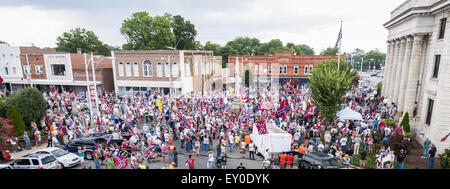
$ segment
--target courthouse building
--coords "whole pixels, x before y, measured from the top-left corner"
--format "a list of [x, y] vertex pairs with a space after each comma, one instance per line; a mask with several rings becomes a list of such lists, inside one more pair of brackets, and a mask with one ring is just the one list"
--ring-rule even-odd
[[416, 106], [417, 114], [415, 118], [410, 119], [411, 129], [413, 133], [419, 134], [424, 133], [424, 137], [417, 137], [418, 140], [421, 144], [428, 137], [441, 153], [450, 146], [450, 140], [440, 143], [440, 139], [450, 132], [450, 68], [449, 64], [450, 56], [449, 52], [450, 46], [450, 35], [446, 30], [446, 26], [448, 21], [450, 2], [449, 0], [407, 0], [391, 12], [391, 19], [383, 25], [389, 32], [387, 43], [386, 72], [383, 81], [382, 95], [398, 105], [398, 110], [403, 114], [407, 112], [412, 116]]

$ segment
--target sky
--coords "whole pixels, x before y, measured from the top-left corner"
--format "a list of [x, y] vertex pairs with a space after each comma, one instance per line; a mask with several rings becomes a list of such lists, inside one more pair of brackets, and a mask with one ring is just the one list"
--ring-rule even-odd
[[73, 28], [80, 27], [93, 31], [104, 43], [114, 46], [122, 46], [126, 41], [124, 36], [120, 32], [121, 23], [136, 11], [148, 11], [151, 16], [167, 14], [180, 15], [194, 24], [198, 33], [196, 39], [203, 44], [209, 41], [223, 45], [237, 37], [256, 37], [262, 42], [267, 42], [273, 39], [280, 39], [283, 43], [306, 44], [313, 48], [316, 54], [328, 47], [334, 47], [338, 36], [341, 22], [343, 31], [342, 46], [342, 52], [350, 52], [357, 48], [362, 49], [367, 52], [376, 48], [385, 53], [388, 32], [383, 26], [390, 18], [390, 13], [405, 0], [273, 0], [126, 0], [0, 0], [0, 22], [2, 26], [0, 30], [0, 41], [5, 41], [11, 45], [21, 46], [56, 47], [56, 38]]

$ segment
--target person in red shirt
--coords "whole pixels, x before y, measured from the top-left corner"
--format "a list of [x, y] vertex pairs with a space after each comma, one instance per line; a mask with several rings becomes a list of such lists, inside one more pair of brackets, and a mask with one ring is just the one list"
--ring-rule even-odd
[[287, 169], [292, 169], [293, 161], [294, 158], [292, 153], [288, 155], [286, 159], [287, 159], [286, 166], [287, 164]]
[[3, 153], [3, 160], [6, 162], [8, 162], [11, 158], [10, 152], [7, 150], [6, 150], [4, 155]]
[[286, 167], [286, 154], [283, 152], [280, 156], [280, 161], [281, 169], [285, 169]]
[[193, 156], [191, 155], [189, 155], [189, 157], [187, 161], [186, 162], [187, 166], [188, 164], [189, 169], [194, 169], [194, 163], [196, 159], [191, 157]]

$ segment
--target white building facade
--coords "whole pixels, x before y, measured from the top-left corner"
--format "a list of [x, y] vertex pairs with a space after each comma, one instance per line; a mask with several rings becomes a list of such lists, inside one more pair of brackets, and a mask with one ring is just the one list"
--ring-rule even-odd
[[22, 67], [20, 59], [20, 48], [18, 47], [10, 46], [6, 44], [0, 44], [0, 75], [3, 79], [4, 84], [5, 83], [9, 83], [12, 91], [15, 91], [17, 88], [10, 84], [13, 82], [17, 82], [23, 80], [23, 74]]
[[[407, 111], [410, 116], [411, 132], [418, 136], [423, 132], [425, 137], [418, 137], [417, 139], [421, 144], [428, 137], [437, 148], [439, 153], [450, 147], [450, 139], [443, 142], [439, 142], [450, 130], [450, 67], [449, 63], [450, 57], [450, 34], [447, 30], [450, 2], [449, 0], [408, 0], [391, 12], [391, 19], [383, 25], [389, 32], [387, 44], [387, 49], [385, 73], [383, 81], [382, 95], [398, 105], [398, 111], [404, 115]], [[415, 111], [417, 116], [412, 117]]]

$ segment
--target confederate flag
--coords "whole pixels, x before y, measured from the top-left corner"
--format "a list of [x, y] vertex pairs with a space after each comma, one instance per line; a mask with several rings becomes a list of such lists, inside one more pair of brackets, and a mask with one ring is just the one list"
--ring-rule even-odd
[[256, 122], [255, 125], [257, 129], [259, 135], [267, 134], [268, 132], [266, 125], [266, 122], [264, 121], [258, 121], [260, 122]]

